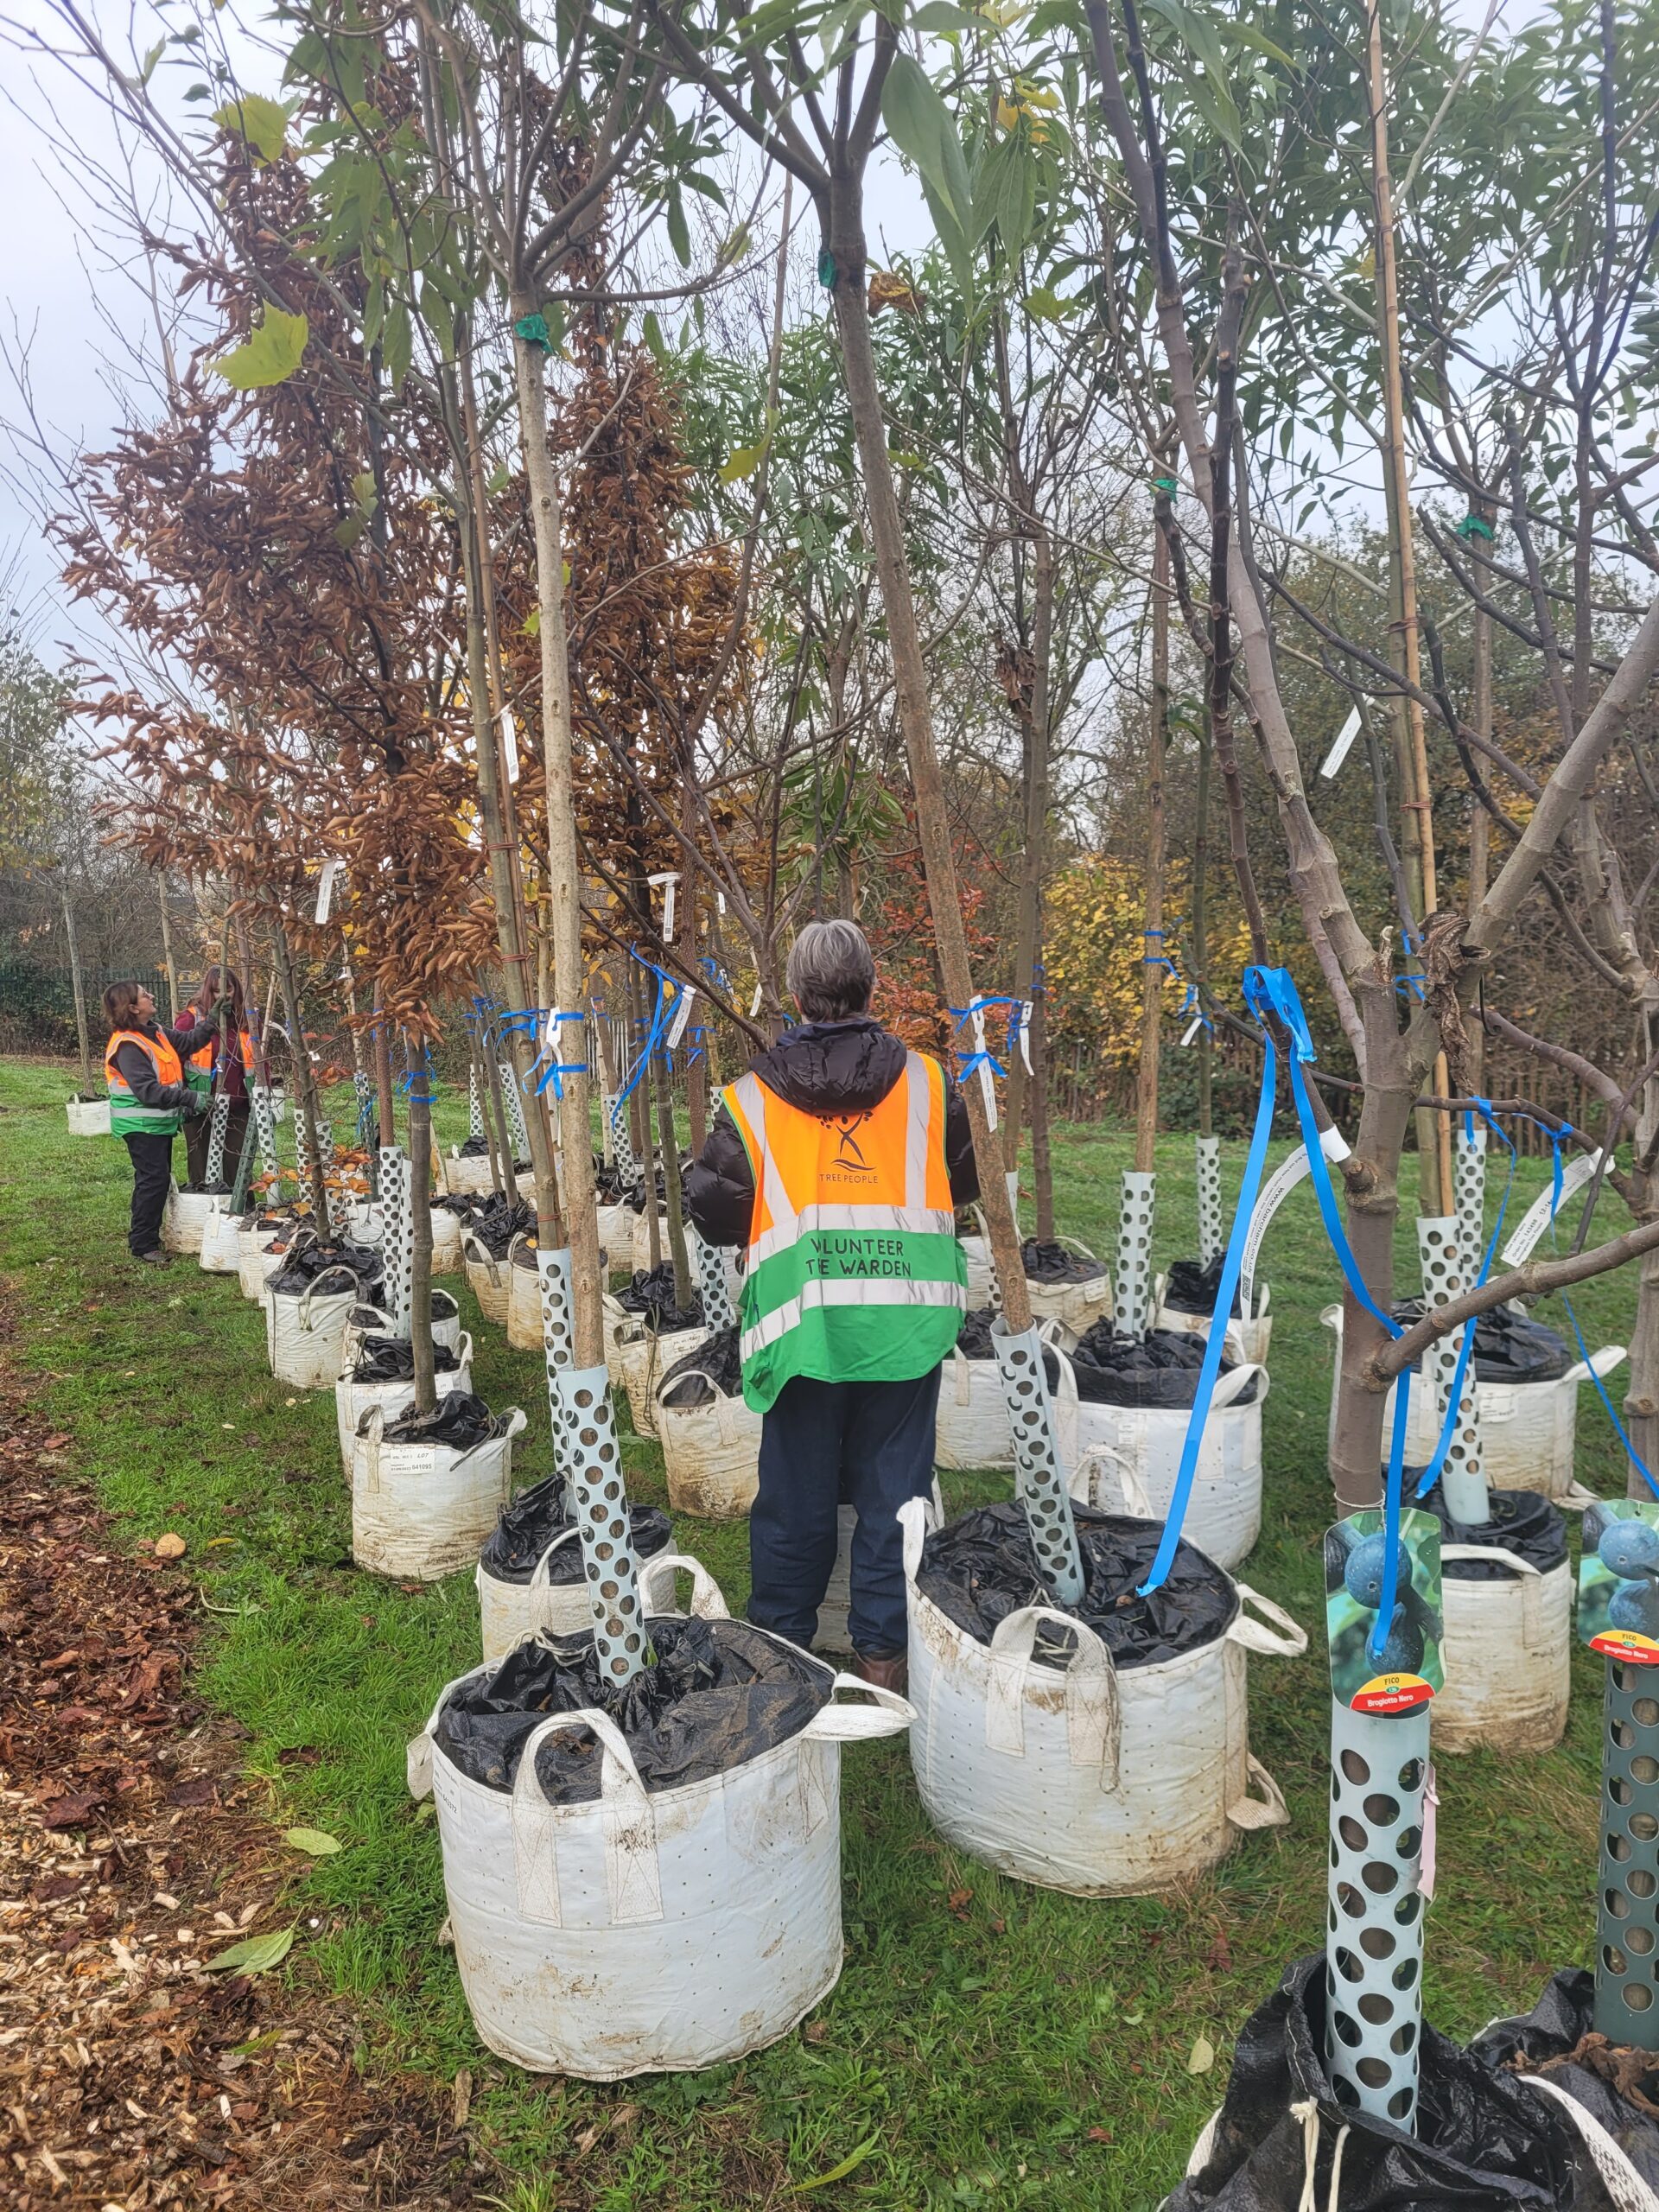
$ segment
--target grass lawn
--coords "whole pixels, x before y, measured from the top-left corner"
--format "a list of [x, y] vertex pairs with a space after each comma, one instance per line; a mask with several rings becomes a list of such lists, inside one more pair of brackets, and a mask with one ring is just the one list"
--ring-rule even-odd
[[[215, 1627], [201, 1693], [252, 1732], [246, 1753], [282, 1821], [326, 1828], [347, 1847], [296, 1878], [295, 1903], [322, 1923], [286, 1969], [358, 1999], [374, 2028], [365, 2065], [474, 2074], [474, 2132], [510, 2177], [499, 2200], [512, 2212], [709, 2212], [810, 2203], [895, 2212], [1031, 2204], [1054, 2212], [1151, 2207], [1173, 2182], [1223, 2084], [1236, 2028], [1292, 1957], [1323, 1942], [1328, 1695], [1319, 1625], [1319, 1536], [1332, 1513], [1323, 1459], [1332, 1341], [1317, 1318], [1338, 1282], [1306, 1183], [1277, 1217], [1263, 1260], [1277, 1319], [1267, 1406], [1264, 1532], [1244, 1576], [1316, 1634], [1306, 1659], [1252, 1663], [1252, 1745], [1287, 1793], [1291, 1828], [1243, 1841], [1217, 1873], [1182, 1896], [1118, 1903], [1082, 1901], [1016, 1885], [945, 1848], [921, 1814], [902, 1741], [851, 1749], [843, 1764], [845, 1972], [802, 2032], [736, 2066], [601, 2088], [519, 2075], [480, 2050], [439, 1929], [445, 1910], [432, 1809], [407, 1797], [404, 1752], [443, 1682], [477, 1661], [478, 1609], [469, 1573], [410, 1595], [353, 1568], [331, 1395], [294, 1395], [267, 1375], [260, 1310], [186, 1263], [151, 1275], [125, 1255], [128, 1157], [118, 1141], [70, 1139], [63, 1112], [67, 1069], [0, 1061], [0, 1255], [22, 1325], [16, 1355], [130, 1541], [177, 1529]], [[1441, 1764], [1439, 1887], [1429, 1920], [1426, 2006], [1439, 2027], [1462, 2037], [1503, 2008], [1529, 2005], [1548, 1971], [1591, 1957], [1601, 1662], [1579, 1653], [1568, 1740], [1548, 1758], [1507, 1765], [1484, 1755]], [[1128, 1136], [1066, 1124], [1054, 1133], [1059, 1225], [1109, 1251]], [[496, 1409], [519, 1402], [531, 1417], [514, 1470], [527, 1483], [551, 1471], [540, 1361], [512, 1352], [453, 1280], [477, 1344], [476, 1385]], [[1191, 1139], [1161, 1145], [1158, 1262], [1194, 1249]], [[678, 1541], [715, 1571], [735, 1612], [747, 1594], [746, 1529], [681, 1520]], [[1590, 1390], [1580, 1395], [1580, 1479], [1610, 1495], [1623, 1490], [1622, 1462]], [[1592, 1344], [1624, 1338], [1635, 1300], [1635, 1271], [1584, 1290], [1578, 1310]], [[665, 1503], [658, 1447], [628, 1436], [623, 1448], [634, 1495]], [[1006, 1477], [945, 1476], [949, 1508], [1006, 1495]], [[436, 1116], [445, 1142], [465, 1133], [465, 1101], [448, 1094]], [[1510, 1221], [1547, 1179], [1535, 1165], [1520, 1175]], [[1410, 1224], [1400, 1234], [1400, 1281], [1417, 1280]], [[1207, 2076], [1188, 2070], [1200, 2037], [1218, 2053]], [[1223, 1179], [1231, 1203], [1243, 1147], [1230, 1146]], [[318, 1763], [284, 1766], [280, 1753], [307, 1745]], [[845, 2178], [811, 2186], [858, 2153]]]

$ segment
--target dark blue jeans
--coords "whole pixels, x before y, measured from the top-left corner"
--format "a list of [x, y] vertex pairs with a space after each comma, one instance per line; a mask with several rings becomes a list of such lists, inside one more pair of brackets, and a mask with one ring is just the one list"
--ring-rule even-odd
[[764, 1420], [759, 1458], [759, 1489], [750, 1516], [752, 1584], [747, 1618], [804, 1648], [810, 1648], [836, 1554], [838, 1507], [845, 1502], [859, 1515], [852, 1545], [850, 1630], [854, 1649], [865, 1657], [888, 1656], [906, 1651], [907, 1637], [899, 1507], [931, 1490], [940, 1369], [915, 1380], [844, 1383], [796, 1376], [785, 1385]]
[[129, 1249], [138, 1258], [162, 1246], [161, 1227], [170, 1185], [174, 1137], [146, 1133], [127, 1135], [124, 1139], [132, 1161], [134, 1175], [130, 1217]]

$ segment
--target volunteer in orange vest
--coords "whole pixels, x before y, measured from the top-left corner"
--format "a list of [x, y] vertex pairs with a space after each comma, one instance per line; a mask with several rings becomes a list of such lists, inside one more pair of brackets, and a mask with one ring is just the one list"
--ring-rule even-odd
[[136, 1258], [153, 1265], [168, 1263], [161, 1243], [161, 1225], [169, 1188], [174, 1139], [181, 1122], [207, 1112], [207, 1101], [186, 1082], [184, 1062], [214, 1033], [217, 1017], [185, 1020], [170, 1033], [157, 1023], [156, 1001], [145, 986], [125, 981], [108, 987], [102, 1000], [111, 1030], [104, 1068], [110, 1096], [111, 1133], [125, 1140], [134, 1172], [128, 1248]]
[[740, 1339], [745, 1401], [763, 1414], [757, 1496], [751, 1511], [751, 1621], [808, 1648], [836, 1555], [840, 1505], [855, 1508], [849, 1621], [857, 1671], [873, 1683], [903, 1689], [907, 1637], [899, 1509], [931, 1487], [940, 1363], [956, 1343], [965, 1304], [965, 1269], [952, 1215], [978, 1192], [966, 1109], [937, 1061], [907, 1048], [870, 1013], [875, 972], [868, 942], [854, 923], [838, 919], [804, 926], [788, 957], [787, 983], [804, 1019], [721, 1094], [721, 1108], [685, 1187], [690, 1217], [707, 1242], [746, 1247]]
[[[207, 1043], [185, 1059], [185, 1078], [191, 1089], [211, 1103], [221, 1095], [231, 1102], [225, 1144], [225, 1180], [234, 1182], [251, 1109], [253, 1056], [242, 986], [234, 971], [226, 969], [222, 983], [218, 964], [209, 967], [185, 1016], [197, 1022], [212, 1020], [214, 1027]], [[206, 1183], [211, 1125], [210, 1112], [185, 1123], [184, 1130], [190, 1188], [200, 1188]], [[226, 1021], [231, 1041], [228, 1065], [219, 1067], [221, 1043], [218, 1007], [226, 1000]]]

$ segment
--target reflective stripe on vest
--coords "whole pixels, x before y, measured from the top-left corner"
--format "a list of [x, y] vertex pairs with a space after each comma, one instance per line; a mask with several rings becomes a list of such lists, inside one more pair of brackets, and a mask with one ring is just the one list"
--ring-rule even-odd
[[[192, 1056], [186, 1068], [184, 1078], [194, 1090], [205, 1093], [211, 1091], [218, 1046], [215, 1041], [210, 1041]], [[251, 1037], [246, 1030], [238, 1032], [241, 1059], [245, 1077], [251, 1084], [253, 1071], [253, 1058]]]
[[111, 1035], [106, 1046], [105, 1073], [110, 1097], [111, 1135], [137, 1134], [174, 1135], [181, 1125], [179, 1109], [141, 1105], [117, 1068], [117, 1050], [124, 1042], [139, 1046], [151, 1058], [158, 1084], [177, 1086], [186, 1079], [178, 1052], [164, 1031], [153, 1038], [139, 1031], [118, 1031]]
[[965, 1268], [956, 1237], [944, 1153], [945, 1080], [937, 1062], [911, 1052], [903, 1075], [883, 1100], [866, 1114], [819, 1117], [787, 1104], [750, 1072], [721, 1094], [750, 1159], [755, 1192], [742, 1300], [741, 1345], [746, 1401], [765, 1411], [792, 1375], [830, 1380], [899, 1380], [923, 1376], [952, 1348], [965, 1305]]

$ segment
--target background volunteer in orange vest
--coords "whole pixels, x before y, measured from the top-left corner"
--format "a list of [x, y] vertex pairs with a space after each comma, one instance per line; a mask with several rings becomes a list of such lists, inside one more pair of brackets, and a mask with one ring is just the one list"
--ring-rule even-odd
[[685, 1189], [690, 1214], [707, 1242], [746, 1247], [741, 1339], [745, 1401], [764, 1414], [757, 1497], [751, 1511], [751, 1621], [809, 1647], [837, 1550], [837, 1507], [849, 1503], [859, 1515], [852, 1548], [850, 1627], [859, 1674], [887, 1688], [904, 1688], [907, 1636], [899, 1509], [931, 1487], [940, 1363], [956, 1341], [965, 1302], [965, 1266], [954, 1234], [953, 1210], [978, 1195], [966, 1108], [937, 1061], [909, 1050], [870, 1013], [875, 976], [868, 944], [855, 924], [839, 919], [807, 925], [790, 951], [786, 982], [804, 1018], [728, 1088]]
[[155, 998], [143, 984], [124, 981], [109, 986], [102, 1001], [111, 1032], [105, 1054], [105, 1075], [110, 1094], [111, 1133], [126, 1141], [134, 1172], [128, 1247], [135, 1257], [151, 1264], [168, 1264], [161, 1243], [161, 1225], [170, 1184], [173, 1141], [181, 1122], [206, 1112], [207, 1103], [185, 1081], [184, 1062], [215, 1033], [213, 1020], [185, 1021], [170, 1033], [157, 1022]]
[[[213, 1022], [213, 1033], [207, 1044], [186, 1058], [185, 1078], [194, 1090], [211, 1102], [222, 1095], [231, 1102], [225, 1145], [225, 1176], [233, 1183], [251, 1109], [249, 1078], [252, 1056], [242, 985], [236, 973], [226, 969], [222, 984], [218, 964], [207, 968], [200, 988], [186, 1013], [186, 1020]], [[203, 1115], [186, 1122], [184, 1130], [190, 1188], [199, 1188], [206, 1182], [212, 1116]], [[219, 1008], [224, 1000], [230, 1035], [230, 1058], [226, 1066], [217, 1066], [220, 1051]]]

